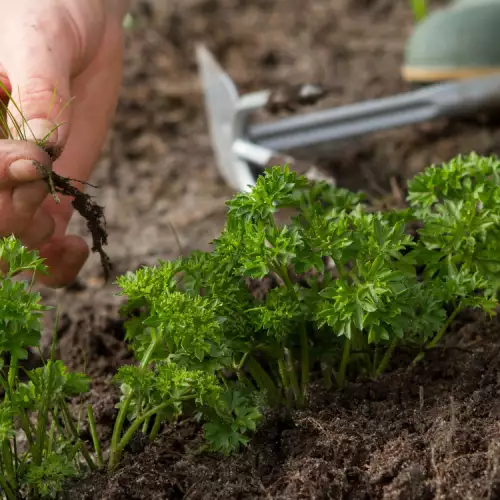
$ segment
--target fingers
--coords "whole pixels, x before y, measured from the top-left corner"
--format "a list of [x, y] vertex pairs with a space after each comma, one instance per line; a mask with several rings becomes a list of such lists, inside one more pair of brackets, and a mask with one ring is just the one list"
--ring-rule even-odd
[[52, 163], [49, 155], [36, 145], [32, 143], [28, 142], [4, 139], [0, 141], [0, 189], [12, 188], [22, 183], [43, 179], [51, 171]]
[[77, 50], [75, 46], [75, 36], [71, 28], [71, 23], [52, 19], [53, 12], [45, 12], [40, 8], [25, 11], [22, 27], [15, 23], [5, 26], [0, 38], [1, 43], [15, 47], [15, 50], [1, 50], [1, 64], [10, 84], [12, 98], [8, 107], [9, 116], [8, 124], [14, 137], [35, 141], [46, 141], [52, 145], [63, 146], [69, 134], [69, 123], [71, 106], [70, 81], [72, 68]]
[[70, 284], [75, 280], [86, 261], [89, 255], [89, 249], [86, 243], [79, 237], [70, 235], [62, 238], [54, 238], [40, 248], [40, 256], [46, 259], [45, 263], [49, 268], [49, 275], [40, 275], [36, 277], [39, 282], [47, 286], [55, 288], [64, 286]]
[[53, 218], [42, 209], [39, 209], [33, 217], [29, 225], [19, 236], [19, 238], [24, 245], [30, 249], [37, 249], [49, 240], [53, 234], [55, 229], [55, 222]]
[[28, 226], [32, 225], [32, 219], [49, 192], [48, 183], [43, 179], [51, 169], [51, 164], [49, 156], [35, 145], [31, 143], [9, 140], [0, 140], [0, 236], [6, 236], [12, 234], [19, 236], [26, 233]]
[[99, 156], [112, 120], [118, 100], [119, 89], [122, 81], [123, 61], [123, 33], [120, 25], [118, 23], [107, 28], [100, 48], [86, 70], [74, 79], [72, 83], [72, 91], [75, 97], [71, 106], [73, 110], [72, 121], [72, 131], [66, 145], [65, 149], [57, 163], [57, 171], [61, 175], [83, 180], [87, 180]]
[[[55, 224], [53, 218], [47, 213], [41, 210], [40, 206], [47, 197], [49, 190], [47, 182], [43, 179], [51, 170], [51, 162], [49, 156], [40, 148], [32, 143], [10, 140], [0, 140], [0, 237], [13, 235], [19, 238], [21, 242], [30, 248], [35, 248], [49, 239], [54, 231]], [[0, 262], [0, 273], [5, 271], [5, 263]]]

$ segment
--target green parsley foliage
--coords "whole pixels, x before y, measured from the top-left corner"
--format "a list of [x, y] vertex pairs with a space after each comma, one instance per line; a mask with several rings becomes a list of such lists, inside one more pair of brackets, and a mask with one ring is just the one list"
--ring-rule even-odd
[[21, 382], [19, 375], [19, 362], [27, 357], [28, 349], [39, 347], [42, 330], [42, 315], [47, 308], [41, 304], [41, 296], [32, 290], [31, 283], [13, 279], [19, 273], [46, 273], [46, 268], [36, 252], [29, 251], [14, 237], [0, 238], [0, 259], [7, 270], [0, 278], [0, 394], [2, 398], [0, 402], [0, 498], [11, 500], [22, 498], [55, 498], [68, 480], [76, 476], [80, 471], [81, 456], [93, 465], [91, 457], [80, 440], [67, 404], [67, 399], [88, 391], [89, 381], [83, 374], [69, 373], [62, 362], [50, 360], [41, 367], [26, 372], [27, 382]]
[[[283, 405], [296, 409], [307, 405], [310, 376], [321, 378], [326, 386], [341, 389], [358, 377], [377, 377], [387, 369], [396, 350], [413, 351], [415, 363], [440, 342], [458, 313], [472, 307], [493, 315], [497, 309], [500, 280], [500, 161], [471, 153], [439, 166], [431, 166], [409, 182], [408, 207], [400, 211], [374, 212], [362, 195], [321, 182], [313, 183], [284, 166], [267, 169], [251, 190], [228, 200], [226, 224], [208, 252], [194, 251], [190, 255], [130, 272], [118, 278], [127, 340], [137, 363], [121, 367], [113, 378], [122, 390], [107, 461], [103, 459], [91, 406], [86, 407], [95, 457], [86, 449], [69, 409], [68, 399], [87, 393], [90, 381], [84, 374], [70, 373], [62, 362], [51, 359], [41, 367], [27, 372], [27, 381], [19, 380], [19, 361], [27, 357], [28, 349], [39, 347], [44, 307], [29, 283], [15, 280], [17, 273], [46, 273], [42, 260], [12, 237], [0, 240], [0, 259], [8, 270], [0, 279], [0, 385], [4, 399], [0, 403], [0, 493], [8, 500], [24, 497], [55, 498], [68, 480], [89, 469], [116, 468], [138, 432], [154, 440], [164, 426], [189, 417], [199, 422], [209, 450], [229, 455], [247, 445], [269, 406]], [[407, 230], [409, 221], [420, 226], [415, 234]], [[19, 435], [24, 434], [25, 446], [19, 446]]]
[[[326, 385], [340, 388], [359, 375], [376, 377], [385, 371], [396, 349], [414, 350], [417, 362], [427, 350], [436, 346], [457, 314], [465, 308], [479, 308], [493, 315], [497, 302], [500, 246], [500, 161], [471, 154], [440, 166], [432, 166], [409, 183], [408, 208], [388, 213], [373, 213], [362, 195], [331, 186], [324, 182], [313, 183], [284, 166], [268, 169], [249, 192], [239, 193], [229, 202], [225, 227], [209, 252], [196, 252], [172, 262], [160, 262], [157, 267], [143, 268], [118, 279], [122, 294], [128, 298], [122, 312], [128, 315], [127, 335], [138, 361], [138, 368], [124, 367], [117, 376], [123, 392], [114, 444], [116, 455], [111, 465], [115, 467], [126, 440], [139, 425], [154, 437], [162, 423], [171, 422], [183, 414], [192, 414], [203, 420], [206, 439], [213, 450], [231, 453], [247, 443], [267, 405], [305, 406], [311, 373], [320, 371]], [[163, 375], [168, 372], [176, 390], [163, 394], [158, 391]], [[421, 228], [415, 237], [406, 230], [408, 221], [420, 222]], [[264, 284], [263, 277], [269, 285], [263, 294], [250, 291]], [[126, 419], [131, 423], [128, 431], [124, 431]]]

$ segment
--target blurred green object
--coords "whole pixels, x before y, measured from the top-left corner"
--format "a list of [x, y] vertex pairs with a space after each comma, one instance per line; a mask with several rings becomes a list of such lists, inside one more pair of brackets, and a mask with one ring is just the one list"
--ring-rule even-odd
[[129, 13], [127, 13], [124, 17], [122, 24], [122, 25], [125, 30], [130, 29], [134, 26], [134, 20], [133, 16]]
[[418, 83], [433, 82], [481, 76], [500, 72], [500, 38], [499, 34], [500, 18], [500, 0], [457, 0], [448, 7], [428, 14], [424, 20], [417, 24], [406, 45], [405, 58], [402, 70], [402, 76], [406, 81]]
[[428, 1], [426, 0], [410, 0], [411, 5], [415, 20], [418, 22], [422, 21], [427, 15], [428, 13]]

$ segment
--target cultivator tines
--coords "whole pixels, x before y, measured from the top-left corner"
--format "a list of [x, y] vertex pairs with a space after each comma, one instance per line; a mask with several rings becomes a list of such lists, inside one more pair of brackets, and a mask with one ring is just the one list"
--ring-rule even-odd
[[204, 46], [198, 46], [197, 53], [203, 88], [210, 135], [218, 169], [227, 183], [236, 190], [246, 190], [255, 183], [255, 172], [268, 166], [276, 159], [309, 159], [321, 151], [333, 151], [349, 140], [379, 131], [406, 126], [443, 117], [465, 116], [500, 107], [500, 74], [448, 83], [439, 83], [416, 90], [389, 97], [301, 114], [264, 123], [251, 123], [252, 113], [268, 106], [272, 94], [268, 89], [240, 96], [233, 81]]

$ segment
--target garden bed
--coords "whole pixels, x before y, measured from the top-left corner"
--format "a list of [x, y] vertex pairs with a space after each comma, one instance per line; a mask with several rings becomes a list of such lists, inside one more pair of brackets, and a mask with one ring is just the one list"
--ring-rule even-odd
[[[404, 41], [411, 28], [411, 14], [405, 2], [381, 0], [326, 0], [312, 2], [308, 15], [304, 16], [303, 1], [261, 0], [253, 2], [222, 0], [172, 2], [163, 13], [134, 3], [138, 31], [127, 34], [126, 72], [121, 102], [107, 149], [92, 181], [101, 187], [97, 199], [106, 206], [109, 234], [109, 251], [115, 275], [196, 249], [205, 249], [222, 228], [225, 215], [224, 203], [232, 193], [218, 178], [208, 138], [193, 52], [195, 42], [204, 41], [244, 91], [292, 84], [319, 82], [331, 87], [331, 94], [321, 105], [336, 105], [390, 94], [407, 89], [398, 76]], [[313, 388], [310, 409], [269, 415], [245, 452], [232, 458], [196, 453], [202, 440], [196, 426], [188, 420], [165, 430], [156, 444], [147, 447], [138, 442], [120, 470], [109, 476], [94, 476], [74, 486], [67, 495], [73, 499], [155, 499], [267, 498], [271, 499], [348, 498], [420, 499], [433, 498], [495, 498], [500, 495], [498, 469], [500, 457], [499, 401], [500, 345], [498, 320], [489, 321], [480, 314], [463, 314], [455, 321], [446, 346], [427, 355], [419, 366], [407, 372], [407, 360], [395, 357], [391, 371], [377, 381], [351, 384], [341, 393]], [[389, 204], [397, 203], [405, 180], [428, 165], [474, 149], [480, 154], [499, 153], [500, 130], [490, 119], [456, 123], [440, 122], [382, 134], [359, 142], [336, 158], [319, 161], [343, 188], [361, 189]], [[69, 289], [45, 293], [48, 302], [60, 305], [58, 354], [72, 370], [84, 367], [93, 380], [91, 399], [102, 439], [109, 438], [117, 393], [110, 381], [118, 366], [132, 361], [123, 341], [123, 328], [118, 316], [117, 287], [110, 283], [103, 287], [99, 259], [93, 258], [78, 283]], [[76, 217], [72, 228], [86, 234]], [[49, 346], [51, 326], [48, 320], [45, 346]]]

